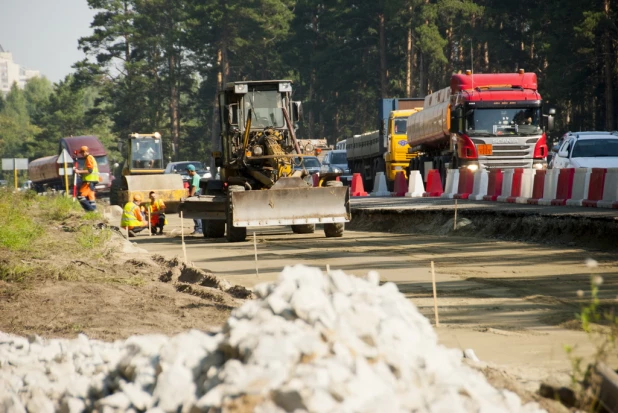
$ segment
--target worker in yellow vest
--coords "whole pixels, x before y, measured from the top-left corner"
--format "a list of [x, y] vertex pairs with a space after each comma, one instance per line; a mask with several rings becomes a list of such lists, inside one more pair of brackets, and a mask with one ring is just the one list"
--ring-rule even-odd
[[140, 207], [142, 200], [142, 196], [139, 194], [135, 194], [130, 202], [126, 203], [123, 209], [120, 225], [123, 229], [128, 229], [129, 237], [135, 237], [137, 233], [148, 227], [148, 223], [140, 211]]
[[75, 172], [81, 176], [82, 183], [79, 190], [79, 202], [86, 211], [92, 211], [96, 210], [95, 191], [96, 186], [99, 182], [99, 174], [98, 165], [95, 158], [89, 152], [89, 148], [86, 146], [81, 146], [80, 152], [84, 159], [84, 169], [76, 169]]
[[151, 233], [154, 235], [163, 235], [163, 228], [167, 223], [165, 212], [166, 207], [164, 201], [156, 198], [156, 194], [153, 190], [149, 193], [150, 203], [148, 207], [150, 215], [151, 227]]

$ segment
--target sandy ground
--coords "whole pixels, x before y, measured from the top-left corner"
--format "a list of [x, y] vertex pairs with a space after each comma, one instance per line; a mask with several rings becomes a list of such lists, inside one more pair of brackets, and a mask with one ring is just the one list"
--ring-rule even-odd
[[[284, 266], [299, 263], [323, 268], [340, 269], [348, 273], [363, 276], [369, 271], [378, 271], [383, 281], [394, 282], [431, 321], [435, 322], [432, 291], [430, 262], [435, 264], [440, 326], [436, 330], [442, 343], [447, 346], [464, 349], [471, 348], [482, 361], [504, 368], [527, 390], [535, 391], [542, 381], [564, 385], [569, 384], [570, 362], [564, 349], [564, 345], [575, 346], [577, 355], [588, 356], [594, 352], [593, 340], [579, 329], [575, 316], [590, 292], [590, 278], [592, 274], [602, 276], [604, 280], [601, 296], [612, 303], [618, 295], [618, 256], [604, 252], [517, 242], [502, 242], [472, 238], [423, 235], [393, 234], [359, 231], [347, 231], [342, 239], [326, 239], [321, 230], [309, 235], [292, 234], [286, 227], [254, 229], [258, 259], [256, 268], [253, 232], [250, 228], [247, 242], [230, 244], [222, 240], [207, 240], [200, 236], [185, 236], [187, 259], [200, 268], [209, 270], [233, 283], [251, 287], [260, 282], [274, 280]], [[171, 215], [166, 237], [139, 236], [131, 240], [142, 248], [167, 257], [182, 256], [179, 218]], [[187, 235], [192, 229], [192, 220], [184, 220], [184, 231]], [[587, 266], [586, 259], [594, 259], [599, 265], [593, 269]], [[584, 292], [583, 300], [577, 296], [578, 289]]]

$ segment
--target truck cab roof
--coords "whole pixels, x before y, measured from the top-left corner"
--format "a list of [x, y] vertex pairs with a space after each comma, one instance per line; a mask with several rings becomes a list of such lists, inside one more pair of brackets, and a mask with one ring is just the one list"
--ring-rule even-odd
[[94, 156], [99, 156], [106, 155], [107, 153], [106, 149], [96, 136], [77, 136], [73, 137], [65, 137], [60, 140], [60, 151], [66, 149], [72, 157], [76, 152], [76, 150], [78, 154], [81, 146], [87, 146], [89, 149], [89, 153]]

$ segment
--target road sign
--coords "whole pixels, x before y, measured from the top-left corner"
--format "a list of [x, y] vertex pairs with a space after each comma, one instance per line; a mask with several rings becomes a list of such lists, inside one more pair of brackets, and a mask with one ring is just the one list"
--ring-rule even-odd
[[26, 158], [3, 158], [2, 161], [2, 170], [27, 170], [28, 168], [28, 159]]
[[[73, 175], [73, 168], [70, 167], [66, 169], [66, 175], [70, 176]], [[60, 168], [58, 169], [59, 175], [64, 176], [65, 174], [65, 170], [64, 168]]]
[[63, 150], [59, 156], [57, 162], [58, 164], [69, 163], [73, 163], [73, 159], [71, 157], [69, 153], [66, 149], [63, 149]]

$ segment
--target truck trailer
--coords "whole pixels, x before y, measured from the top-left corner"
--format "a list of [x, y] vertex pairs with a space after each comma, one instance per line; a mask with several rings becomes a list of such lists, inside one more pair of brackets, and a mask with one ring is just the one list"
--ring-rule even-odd
[[407, 123], [407, 140], [412, 158], [408, 166], [409, 170], [419, 170], [424, 178], [427, 169], [438, 169], [444, 184], [447, 169], [468, 168], [472, 170], [495, 168], [505, 169], [518, 168], [546, 168], [548, 151], [546, 133], [553, 128], [555, 110], [551, 108], [546, 116], [542, 112], [543, 101], [538, 91], [537, 76], [521, 69], [516, 73], [472, 74], [470, 70], [463, 74], [452, 74], [450, 87], [439, 90], [425, 97], [422, 111], [409, 116]]
[[388, 187], [392, 190], [396, 173], [400, 171], [406, 173], [411, 158], [416, 155], [408, 151], [409, 147], [407, 140], [406, 129], [408, 118], [412, 114], [422, 110], [423, 98], [387, 98], [378, 100], [378, 130], [368, 132], [348, 138], [345, 142], [348, 164], [352, 173], [361, 173], [365, 189], [371, 191], [373, 187], [373, 180], [377, 172], [384, 172]]

